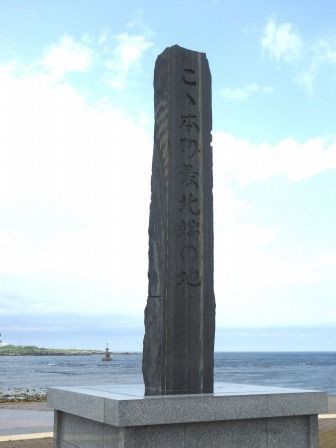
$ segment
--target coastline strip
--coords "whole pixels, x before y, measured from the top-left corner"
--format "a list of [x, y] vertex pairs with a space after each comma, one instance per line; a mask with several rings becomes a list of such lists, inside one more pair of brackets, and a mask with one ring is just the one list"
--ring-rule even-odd
[[46, 438], [52, 438], [53, 436], [53, 432], [42, 432], [44, 433], [40, 433], [20, 434], [10, 435], [0, 436], [0, 442], [12, 441], [25, 440], [39, 439]]

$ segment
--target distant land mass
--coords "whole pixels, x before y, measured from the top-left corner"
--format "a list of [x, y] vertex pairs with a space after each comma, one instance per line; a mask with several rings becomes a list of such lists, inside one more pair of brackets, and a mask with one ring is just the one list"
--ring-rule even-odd
[[35, 346], [26, 346], [6, 344], [7, 345], [0, 346], [0, 356], [42, 356], [40, 355], [49, 356], [66, 356], [89, 355], [101, 354], [105, 351], [99, 350], [92, 350], [70, 349], [58, 349], [46, 348]]

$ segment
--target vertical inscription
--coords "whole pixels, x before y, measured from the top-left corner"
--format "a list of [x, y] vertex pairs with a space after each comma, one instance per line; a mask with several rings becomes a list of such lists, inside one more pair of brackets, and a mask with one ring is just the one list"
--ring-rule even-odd
[[200, 162], [199, 133], [200, 129], [199, 125], [198, 106], [197, 100], [198, 76], [197, 69], [189, 67], [182, 67], [181, 72], [179, 77], [182, 84], [181, 88], [183, 108], [180, 115], [180, 125], [178, 138], [179, 144], [178, 158], [180, 181], [182, 187], [181, 197], [179, 201], [179, 210], [178, 222], [182, 222], [189, 223], [193, 221], [198, 230], [191, 239], [189, 232], [185, 232], [182, 236], [178, 230], [176, 235], [178, 248], [177, 273], [177, 285], [183, 287], [188, 286], [192, 288], [199, 288], [202, 282], [200, 273], [199, 258], [199, 246], [200, 222], [194, 218], [200, 215], [199, 192], [199, 168]]

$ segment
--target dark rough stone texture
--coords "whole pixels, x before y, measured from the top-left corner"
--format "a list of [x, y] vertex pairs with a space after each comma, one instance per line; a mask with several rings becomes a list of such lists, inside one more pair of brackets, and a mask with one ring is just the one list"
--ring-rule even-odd
[[155, 111], [154, 150], [153, 154], [149, 232], [149, 287], [147, 304], [145, 312], [145, 332], [143, 352], [143, 372], [146, 395], [211, 393], [213, 389], [213, 361], [215, 326], [215, 302], [213, 286], [213, 220], [211, 131], [212, 123], [211, 100], [211, 75], [205, 54], [184, 49], [176, 45], [167, 49], [157, 58], [154, 77]]

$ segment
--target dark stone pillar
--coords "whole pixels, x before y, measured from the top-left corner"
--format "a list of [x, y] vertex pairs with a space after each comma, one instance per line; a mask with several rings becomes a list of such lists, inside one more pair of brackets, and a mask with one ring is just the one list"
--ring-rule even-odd
[[154, 77], [155, 105], [155, 122], [149, 233], [149, 288], [147, 306], [145, 312], [145, 332], [143, 354], [143, 374], [147, 395], [211, 393], [213, 389], [213, 361], [215, 326], [215, 302], [213, 286], [213, 220], [211, 131], [212, 123], [211, 100], [211, 75], [205, 54], [184, 49], [176, 45], [167, 49], [157, 58]]

